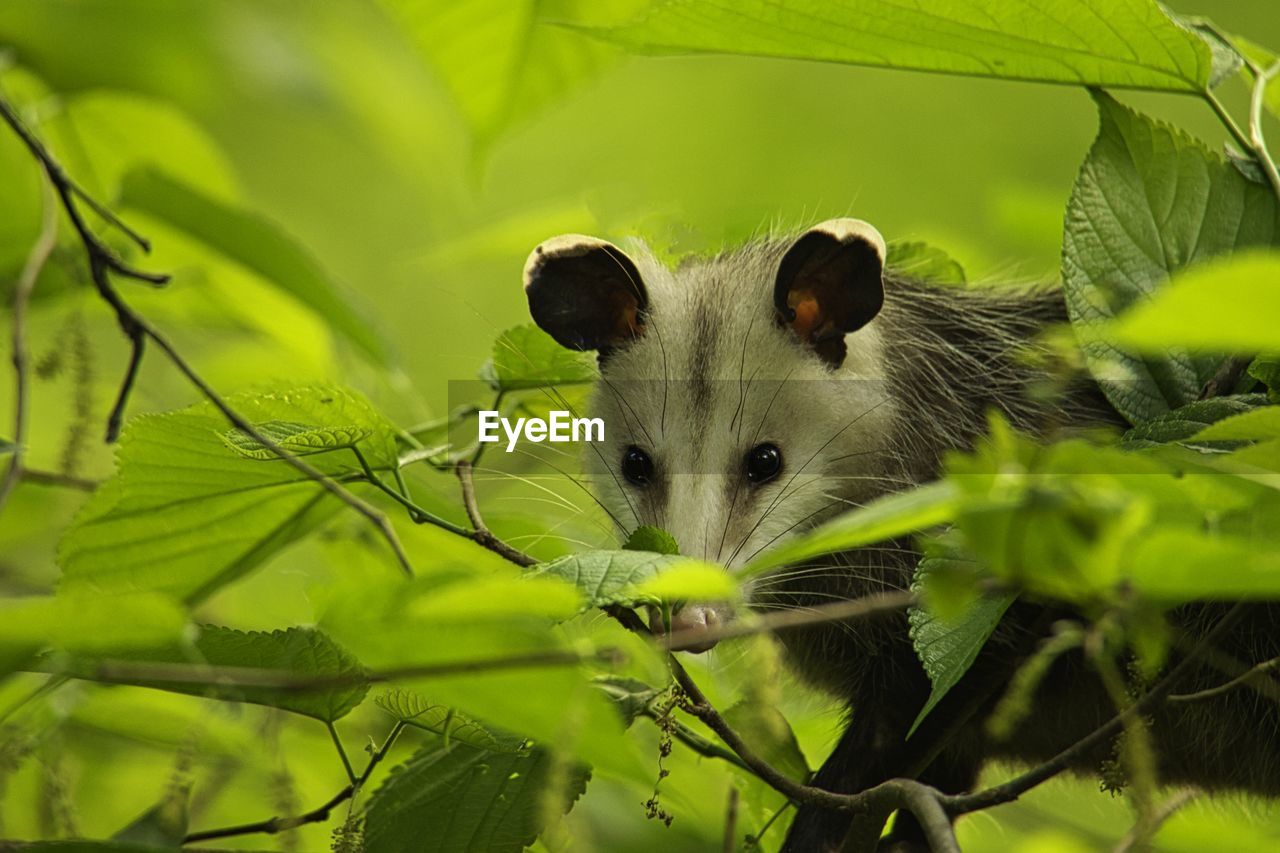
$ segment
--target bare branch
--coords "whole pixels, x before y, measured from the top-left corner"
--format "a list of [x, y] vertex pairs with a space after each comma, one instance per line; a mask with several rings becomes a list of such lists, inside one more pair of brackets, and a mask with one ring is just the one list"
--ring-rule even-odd
[[537, 560], [504, 542], [489, 531], [483, 520], [475, 496], [472, 461], [462, 460], [457, 463], [455, 470], [461, 486], [462, 495], [465, 508], [474, 530], [469, 537], [474, 541], [519, 566], [529, 567], [537, 564]]
[[[408, 556], [385, 514], [348, 490], [332, 478], [270, 440], [230, 406], [191, 366], [162, 334], [143, 317], [132, 309], [115, 288], [109, 274], [114, 273], [124, 278], [154, 285], [164, 284], [169, 276], [145, 272], [126, 263], [87, 226], [76, 202], [86, 195], [66, 174], [44, 145], [24, 124], [12, 106], [0, 97], [0, 115], [42, 165], [87, 254], [91, 278], [99, 295], [115, 312], [118, 324], [132, 347], [130, 361], [108, 423], [107, 440], [116, 439], [148, 339], [154, 343], [183, 375], [228, 421], [364, 517], [378, 530], [407, 574], [413, 574]], [[113, 225], [116, 218], [108, 216]]]
[[1168, 702], [1189, 702], [1200, 701], [1222, 695], [1236, 688], [1247, 684], [1252, 685], [1272, 681], [1265, 676], [1280, 667], [1280, 658], [1274, 658], [1255, 665], [1240, 675], [1221, 685], [1187, 694], [1172, 694], [1167, 697]]

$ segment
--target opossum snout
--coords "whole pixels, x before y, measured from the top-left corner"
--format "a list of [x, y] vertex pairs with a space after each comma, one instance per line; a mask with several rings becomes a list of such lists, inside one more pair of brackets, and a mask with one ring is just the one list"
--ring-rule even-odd
[[702, 653], [714, 647], [719, 640], [714, 634], [728, 619], [728, 611], [724, 606], [712, 604], [686, 604], [673, 613], [669, 632], [665, 626], [661, 610], [650, 606], [650, 628], [656, 635], [667, 637], [670, 647], [674, 650]]

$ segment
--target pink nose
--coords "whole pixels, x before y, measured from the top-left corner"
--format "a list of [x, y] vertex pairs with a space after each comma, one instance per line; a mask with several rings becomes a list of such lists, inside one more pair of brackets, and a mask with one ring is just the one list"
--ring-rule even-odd
[[714, 605], [690, 604], [682, 607], [673, 614], [671, 629], [667, 631], [663, 622], [661, 611], [655, 608], [650, 608], [650, 627], [657, 635], [668, 635], [672, 649], [701, 653], [713, 648], [717, 642], [717, 638], [704, 636], [720, 627], [724, 620], [719, 610]]

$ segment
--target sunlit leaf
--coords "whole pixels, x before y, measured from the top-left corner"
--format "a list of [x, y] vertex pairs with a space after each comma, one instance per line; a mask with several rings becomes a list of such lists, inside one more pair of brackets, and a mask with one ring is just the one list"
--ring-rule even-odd
[[1148, 597], [1170, 603], [1207, 599], [1232, 600], [1280, 598], [1280, 552], [1265, 543], [1237, 537], [1212, 537], [1199, 530], [1184, 529], [1155, 530], [1136, 544], [1126, 563], [1126, 578], [1137, 592]]
[[483, 367], [482, 376], [496, 391], [512, 391], [594, 381], [598, 373], [590, 355], [565, 348], [536, 326], [530, 324], [515, 327], [502, 333], [495, 342], [491, 361]]
[[945, 284], [963, 284], [966, 280], [964, 269], [957, 261], [940, 248], [921, 241], [894, 241], [887, 246], [886, 268], [914, 279]]
[[747, 698], [724, 710], [723, 716], [730, 726], [750, 744], [757, 755], [791, 779], [800, 782], [808, 781], [810, 771], [795, 735], [786, 719], [776, 707]]
[[623, 546], [624, 550], [643, 551], [672, 555], [680, 553], [678, 544], [673, 536], [662, 528], [647, 525], [643, 525], [636, 528], [629, 536]]
[[686, 558], [663, 568], [656, 574], [636, 584], [631, 591], [623, 594], [633, 596], [632, 600], [654, 599], [667, 602], [680, 601], [723, 601], [736, 599], [739, 593], [736, 580], [725, 568], [708, 562]]
[[1114, 0], [1103, 5], [1085, 0], [987, 0], [975, 3], [922, 4], [905, 0], [859, 0], [838, 4], [809, 0], [785, 0], [781, 2], [713, 0], [697, 4], [651, 2], [628, 23], [590, 27], [590, 33], [632, 49], [657, 52], [716, 52], [785, 57], [937, 72], [1064, 83], [1193, 91], [1206, 87], [1214, 66], [1210, 47], [1188, 30], [1171, 21], [1152, 0]]
[[398, 853], [405, 850], [428, 851], [486, 851], [517, 853], [533, 842], [551, 817], [570, 808], [585, 789], [590, 773], [580, 766], [565, 766], [543, 747], [523, 752], [492, 752], [455, 741], [447, 745], [428, 744], [404, 765], [397, 767], [369, 801], [365, 830], [365, 849], [371, 853]]
[[[128, 423], [117, 451], [117, 474], [91, 497], [58, 546], [64, 586], [100, 592], [158, 590], [186, 600], [198, 600], [249, 571], [337, 511], [340, 504], [287, 463], [265, 463], [232, 451], [223, 440], [227, 421], [206, 403], [177, 412], [139, 417]], [[369, 433], [361, 445], [371, 465], [383, 469], [395, 466], [395, 429], [363, 400], [341, 389], [321, 387], [289, 391], [235, 395], [229, 402], [250, 421], [305, 424], [314, 429], [352, 429]], [[311, 463], [332, 476], [358, 472], [358, 464], [349, 452], [309, 456]]]
[[529, 577], [550, 576], [562, 578], [577, 587], [585, 596], [584, 609], [616, 603], [634, 603], [637, 599], [637, 588], [667, 568], [688, 560], [677, 555], [666, 555], [643, 551], [602, 551], [589, 551], [560, 558], [532, 569]]
[[[1128, 109], [1102, 93], [1095, 96], [1101, 119], [1100, 133], [1079, 174], [1067, 209], [1063, 256], [1063, 275], [1068, 308], [1093, 374], [1114, 406], [1135, 425], [1193, 401], [1221, 363], [1221, 356], [1193, 355], [1175, 347], [1230, 349], [1263, 340], [1275, 343], [1276, 288], [1258, 304], [1246, 297], [1259, 289], [1259, 277], [1221, 289], [1171, 286], [1147, 302], [1167, 278], [1184, 267], [1245, 247], [1272, 244], [1280, 235], [1276, 201], [1269, 189], [1250, 182], [1222, 159], [1185, 134]], [[1143, 344], [1148, 356], [1139, 359], [1101, 336], [1107, 321], [1132, 307], [1133, 311], [1121, 321], [1119, 341], [1128, 346]], [[1250, 268], [1244, 271], [1261, 275], [1266, 270]]]
[[[1255, 251], [1192, 268], [1174, 279], [1151, 300], [1137, 305], [1118, 320], [1113, 333], [1118, 343], [1148, 353], [1178, 346], [1198, 350], [1235, 351], [1269, 351], [1280, 347], [1280, 263], [1280, 252]], [[1280, 225], [1268, 190], [1256, 189], [1265, 198], [1253, 200], [1262, 209], [1254, 212], [1237, 209], [1234, 214], [1241, 216], [1240, 227], [1254, 229], [1258, 238], [1273, 242], [1280, 240]], [[1170, 239], [1167, 231], [1162, 238]]]
[[1223, 441], [1244, 440], [1248, 441], [1274, 439], [1280, 438], [1280, 406], [1265, 406], [1222, 419], [1206, 427], [1195, 435], [1196, 440]]

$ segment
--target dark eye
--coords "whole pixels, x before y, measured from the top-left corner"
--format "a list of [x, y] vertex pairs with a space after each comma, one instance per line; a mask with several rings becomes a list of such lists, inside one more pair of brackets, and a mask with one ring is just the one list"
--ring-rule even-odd
[[651, 457], [643, 450], [633, 445], [627, 448], [622, 458], [621, 469], [624, 476], [630, 483], [640, 486], [647, 485], [653, 477], [653, 463]]
[[747, 476], [750, 482], [760, 484], [767, 482], [775, 478], [782, 469], [782, 453], [775, 445], [766, 443], [752, 448], [745, 457], [745, 464]]

